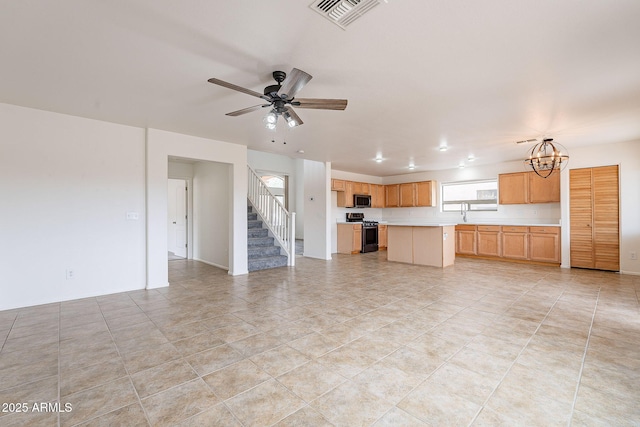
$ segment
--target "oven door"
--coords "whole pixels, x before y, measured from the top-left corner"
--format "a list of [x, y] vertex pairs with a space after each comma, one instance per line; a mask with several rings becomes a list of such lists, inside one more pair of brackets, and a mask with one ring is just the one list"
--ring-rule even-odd
[[362, 253], [377, 251], [378, 249], [378, 225], [366, 226], [363, 225], [362, 230]]

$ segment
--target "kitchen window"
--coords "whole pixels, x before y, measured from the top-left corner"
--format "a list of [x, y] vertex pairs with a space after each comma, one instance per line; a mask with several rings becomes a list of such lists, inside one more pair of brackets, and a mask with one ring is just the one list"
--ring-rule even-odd
[[485, 211], [497, 211], [497, 179], [491, 180], [484, 180], [444, 183], [441, 186], [441, 210], [444, 212]]

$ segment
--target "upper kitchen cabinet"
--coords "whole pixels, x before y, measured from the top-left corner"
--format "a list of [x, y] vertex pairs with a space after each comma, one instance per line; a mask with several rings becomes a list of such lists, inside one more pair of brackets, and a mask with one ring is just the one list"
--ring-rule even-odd
[[400, 188], [400, 184], [393, 184], [391, 185], [386, 185], [385, 187], [386, 199], [385, 197], [386, 203], [386, 207], [400, 207], [400, 193], [399, 195]]
[[344, 191], [337, 191], [337, 207], [354, 207], [354, 199], [353, 194], [354, 196], [353, 182], [349, 181], [344, 181]]
[[400, 185], [399, 189], [400, 197], [400, 207], [411, 207], [416, 206], [415, 200], [416, 192], [416, 183], [404, 183]]
[[370, 184], [368, 183], [356, 182], [352, 182], [353, 188], [353, 194], [364, 195], [371, 195]]
[[435, 194], [436, 184], [434, 181], [425, 181], [421, 182], [417, 182], [415, 190], [416, 200], [415, 206], [424, 207], [432, 207], [436, 206], [436, 198]]
[[546, 178], [539, 177], [535, 172], [529, 172], [528, 195], [529, 203], [556, 203], [560, 202], [560, 172], [556, 171]]
[[331, 182], [331, 190], [334, 191], [345, 191], [345, 180], [332, 179]]
[[371, 194], [371, 208], [385, 208], [385, 185], [370, 184]]
[[499, 204], [516, 204], [539, 203], [556, 203], [560, 201], [560, 176], [559, 172], [555, 172], [547, 178], [542, 178], [533, 172], [521, 172], [519, 173], [499, 174]]

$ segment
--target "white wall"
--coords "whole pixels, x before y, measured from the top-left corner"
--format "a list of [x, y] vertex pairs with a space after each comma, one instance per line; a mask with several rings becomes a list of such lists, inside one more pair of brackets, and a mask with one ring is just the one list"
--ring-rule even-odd
[[296, 181], [297, 181], [295, 193], [295, 202], [296, 222], [295, 233], [296, 239], [304, 239], [304, 223], [305, 213], [304, 209], [305, 201], [304, 174], [304, 159], [298, 159], [295, 161]]
[[198, 160], [212, 161], [229, 164], [231, 177], [229, 182], [231, 198], [229, 205], [229, 228], [230, 232], [229, 245], [229, 275], [247, 274], [247, 176], [246, 163], [247, 151], [245, 146], [158, 130], [151, 129], [147, 130], [147, 251], [148, 255], [147, 274], [147, 288], [168, 286], [168, 271], [166, 226], [167, 204], [166, 182], [168, 175], [168, 157], [172, 156]]
[[309, 257], [329, 260], [331, 257], [331, 230], [329, 226], [331, 211], [330, 200], [331, 164], [307, 160], [304, 160], [304, 210], [305, 214], [304, 229], [304, 256]]
[[230, 237], [229, 217], [231, 196], [230, 191], [230, 166], [227, 164], [211, 162], [199, 162], [194, 165], [193, 183], [194, 217], [193, 259], [200, 261], [225, 269], [229, 269], [229, 243]]
[[620, 266], [621, 272], [632, 274], [640, 274], [640, 261], [630, 259], [629, 252], [634, 251], [640, 255], [640, 141], [614, 144], [606, 144], [569, 150], [570, 158], [567, 171], [566, 169], [562, 178], [561, 204], [562, 208], [562, 221], [563, 225], [562, 234], [562, 256], [563, 266], [570, 266], [570, 251], [569, 238], [570, 234], [569, 207], [569, 182], [568, 177], [570, 169], [615, 165], [619, 165], [620, 183], [620, 233], [621, 237], [620, 254]]
[[[0, 211], [0, 234], [3, 238], [0, 253], [0, 310], [145, 288], [145, 135], [142, 129], [4, 104], [0, 104], [0, 196], [3, 202]], [[75, 278], [66, 280], [66, 269], [73, 269]], [[127, 212], [138, 214], [138, 220], [127, 220]], [[161, 223], [166, 234], [166, 222]], [[163, 189], [168, 188], [164, 177]], [[166, 260], [166, 247], [163, 255]]]

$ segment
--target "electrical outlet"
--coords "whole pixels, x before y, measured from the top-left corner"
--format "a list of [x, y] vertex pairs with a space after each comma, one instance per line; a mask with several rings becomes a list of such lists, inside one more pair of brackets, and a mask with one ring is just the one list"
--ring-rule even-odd
[[67, 280], [71, 280], [75, 278], [75, 273], [73, 269], [67, 269], [66, 272], [66, 278]]
[[635, 251], [631, 251], [630, 254], [630, 259], [633, 260], [637, 260], [637, 252]]

